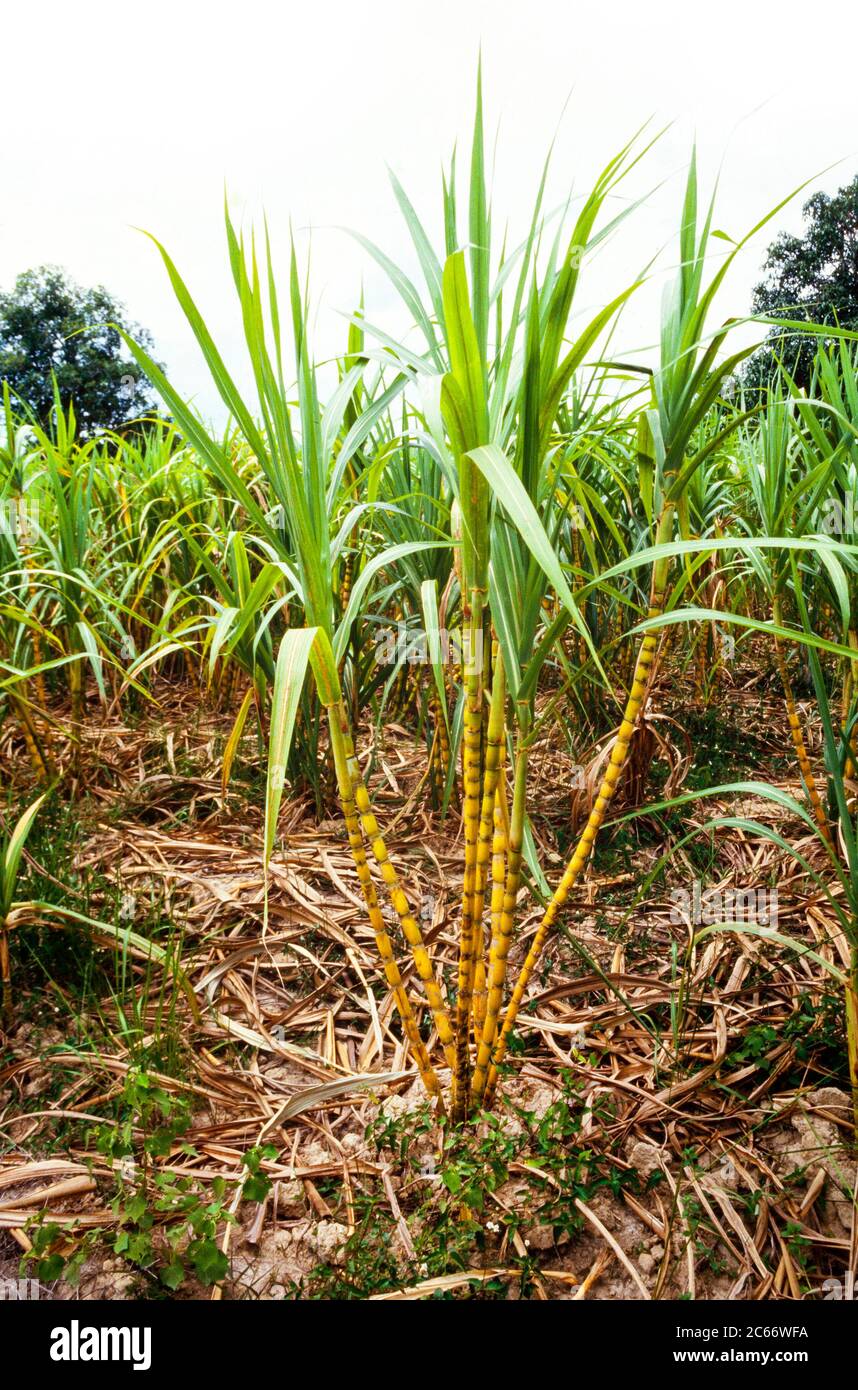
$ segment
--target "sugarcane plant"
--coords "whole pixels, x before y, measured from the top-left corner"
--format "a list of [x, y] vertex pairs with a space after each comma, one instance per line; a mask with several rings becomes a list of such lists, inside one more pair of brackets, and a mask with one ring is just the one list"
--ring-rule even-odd
[[[820, 502], [829, 489], [833, 458], [828, 450], [809, 470], [798, 467], [799, 439], [793, 395], [777, 379], [772, 383], [765, 407], [743, 438], [742, 460], [751, 503], [747, 522], [752, 534], [774, 538], [803, 536], [813, 531]], [[795, 699], [784, 640], [779, 634], [784, 625], [784, 607], [789, 593], [790, 551], [752, 549], [747, 556], [767, 597], [775, 630], [774, 646], [796, 760], [814, 819], [823, 838], [832, 838], [826, 813], [815, 779]]]
[[[585, 871], [619, 789], [653, 688], [662, 627], [687, 591], [699, 592], [721, 540], [707, 521], [707, 467], [720, 500], [730, 482], [714, 468], [727, 442], [758, 410], [726, 402], [722, 388], [751, 350], [726, 351], [731, 321], [709, 328], [713, 303], [737, 254], [768, 217], [730, 248], [707, 279], [714, 203], [699, 210], [696, 162], [691, 160], [682, 207], [678, 268], [665, 296], [656, 366], [639, 371], [610, 361], [611, 334], [643, 274], [571, 331], [581, 268], [637, 205], [604, 222], [605, 206], [653, 143], [638, 135], [602, 171], [574, 218], [544, 213], [545, 167], [523, 242], [494, 258], [479, 85], [464, 228], [460, 227], [454, 165], [443, 184], [444, 245], [439, 255], [399, 181], [393, 183], [424, 281], [422, 290], [373, 243], [357, 238], [393, 282], [411, 317], [421, 345], [394, 339], [358, 308], [334, 392], [324, 405], [308, 332], [309, 305], [292, 244], [289, 277], [292, 380], [267, 230], [263, 254], [225, 217], [229, 257], [256, 394], [255, 409], [244, 399], [179, 272], [163, 247], [157, 249], [233, 424], [225, 440], [215, 438], [142, 346], [126, 340], [224, 504], [212, 518], [194, 511], [169, 525], [171, 540], [191, 561], [208, 619], [190, 609], [177, 630], [158, 622], [156, 651], [202, 643], [210, 676], [229, 658], [249, 682], [226, 752], [233, 758], [251, 699], [269, 738], [262, 862], [265, 889], [263, 931], [269, 922], [268, 874], [296, 730], [308, 724], [310, 690], [322, 712], [353, 866], [409, 1049], [428, 1093], [457, 1122], [494, 1102], [514, 1028], [551, 933]], [[393, 612], [401, 623], [426, 627], [428, 692], [442, 767], [433, 776], [441, 809], [453, 803], [460, 761], [463, 844], [455, 987], [448, 990], [378, 824], [357, 743], [363, 691], [392, 693], [395, 681], [367, 651], [367, 635]], [[533, 743], [556, 716], [559, 701], [537, 701], [540, 677], [549, 662], [582, 705], [614, 728], [610, 756], [567, 864], [553, 888], [541, 866], [528, 814], [528, 769]], [[543, 913], [510, 989], [507, 978], [523, 887], [539, 897]], [[411, 954], [433, 1029], [429, 1032], [409, 988], [392, 922]], [[455, 614], [462, 634], [460, 671], [446, 667], [440, 637]], [[393, 912], [386, 915], [375, 884], [379, 877]]]
[[12, 988], [10, 934], [16, 923], [17, 912], [15, 898], [16, 888], [21, 859], [26, 841], [44, 798], [44, 794], [34, 801], [23, 813], [10, 833], [0, 844], [0, 1014], [5, 1025], [9, 1023], [12, 1013]]
[[[680, 267], [664, 303], [659, 364], [651, 378], [651, 402], [638, 415], [638, 469], [652, 519], [653, 545], [620, 564], [621, 571], [646, 563], [649, 569], [648, 629], [640, 636], [630, 689], [605, 773], [586, 822], [558, 885], [551, 894], [514, 987], [490, 1057], [483, 1098], [487, 1104], [493, 1099], [500, 1067], [530, 980], [562, 908], [587, 865], [626, 766], [636, 726], [646, 707], [652, 685], [658, 640], [656, 627], [667, 603], [676, 516], [682, 513], [688, 481], [740, 422], [742, 416], [734, 415], [699, 448], [692, 448], [699, 427], [719, 397], [722, 385], [750, 350], [745, 349], [719, 360], [719, 354], [731, 326], [730, 322], [707, 334], [706, 319], [728, 268], [748, 237], [737, 244], [707, 285], [703, 280], [714, 206], [710, 203], [701, 228], [698, 224], [696, 165], [692, 158], [687, 184], [680, 237]], [[610, 568], [602, 579], [613, 579]]]

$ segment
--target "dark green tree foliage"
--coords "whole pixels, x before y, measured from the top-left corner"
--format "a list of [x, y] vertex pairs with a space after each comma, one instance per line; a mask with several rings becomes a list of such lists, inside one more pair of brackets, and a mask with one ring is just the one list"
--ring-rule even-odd
[[123, 353], [122, 339], [114, 324], [120, 326], [151, 348], [151, 335], [127, 319], [124, 308], [102, 287], [84, 289], [72, 282], [59, 267], [43, 266], [19, 274], [12, 292], [0, 295], [0, 375], [43, 425], [49, 422], [53, 405], [53, 373], [63, 406], [72, 401], [81, 432], [88, 435], [102, 429], [119, 429], [128, 421], [153, 408], [154, 403], [145, 378]]
[[[854, 330], [858, 329], [858, 177], [831, 197], [819, 191], [803, 205], [806, 228], [803, 236], [781, 233], [769, 248], [763, 266], [765, 278], [754, 290], [753, 313], [832, 324]], [[773, 329], [763, 347], [751, 359], [745, 374], [745, 386], [758, 387], [768, 383], [780, 359], [802, 387], [809, 384], [814, 356], [820, 342], [818, 337]]]

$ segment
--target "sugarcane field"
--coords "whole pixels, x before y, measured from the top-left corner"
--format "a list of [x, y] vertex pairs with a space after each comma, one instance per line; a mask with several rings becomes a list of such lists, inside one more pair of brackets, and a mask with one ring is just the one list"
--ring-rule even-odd
[[[855, 96], [820, 86], [809, 126], [766, 71], [727, 94], [701, 52], [699, 80], [654, 92], [633, 61], [638, 47], [668, 68], [629, 7], [616, 78], [630, 88], [602, 124], [586, 110], [605, 68], [605, 15], [586, 18], [596, 69], [551, 54], [576, 31], [568, 6], [439, 6], [464, 24], [445, 76], [436, 67], [447, 41], [386, 1], [377, 7], [397, 44], [410, 34], [416, 68], [395, 73], [340, 0], [294, 22], [307, 40], [298, 68], [327, 52], [337, 119], [300, 138], [284, 113], [311, 76], [291, 70], [285, 91], [261, 37], [231, 36], [223, 10], [197, 55], [258, 96], [270, 129], [240, 100], [197, 127], [194, 76], [172, 115], [135, 112], [134, 178], [105, 163], [126, 156], [93, 92], [69, 121], [94, 154], [87, 192], [69, 175], [3, 211], [0, 268], [0, 1315], [35, 1301], [53, 1307], [52, 1361], [106, 1359], [86, 1305], [115, 1304], [104, 1320], [136, 1327], [156, 1304], [255, 1305], [338, 1301], [671, 1303], [671, 1337], [696, 1337], [690, 1305], [715, 1305], [732, 1360], [800, 1360], [802, 1308], [855, 1301], [858, 1233], [858, 176]], [[142, 74], [165, 35], [158, 10], [127, 71]], [[85, 3], [71, 45], [110, 45]], [[189, 63], [196, 29], [180, 6], [174, 60]], [[839, 44], [856, 35], [851, 9], [833, 6]], [[766, 1346], [747, 1340], [764, 1314], [777, 1326]], [[251, 0], [254, 25], [276, 12]], [[69, 217], [45, 217], [48, 194]]]

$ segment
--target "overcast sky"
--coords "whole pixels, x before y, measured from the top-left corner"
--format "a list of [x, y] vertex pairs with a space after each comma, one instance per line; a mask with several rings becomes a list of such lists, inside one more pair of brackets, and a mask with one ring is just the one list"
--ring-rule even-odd
[[[264, 209], [285, 271], [290, 216], [303, 251], [311, 244], [317, 356], [342, 344], [345, 327], [338, 314], [353, 309], [363, 277], [370, 317], [392, 316], [392, 294], [366, 254], [340, 228], [356, 228], [410, 266], [409, 241], [388, 185], [387, 164], [397, 172], [421, 214], [440, 232], [440, 170], [457, 138], [466, 147], [472, 118], [476, 56], [482, 43], [487, 131], [498, 136], [493, 198], [496, 226], [509, 216], [514, 232], [527, 216], [549, 141], [571, 93], [554, 150], [551, 204], [589, 187], [600, 167], [648, 117], [671, 127], [628, 186], [629, 197], [652, 191], [645, 208], [586, 273], [579, 308], [593, 307], [623, 289], [663, 245], [662, 267], [669, 267], [689, 150], [695, 135], [704, 189], [721, 173], [716, 224], [737, 237], [802, 180], [832, 191], [858, 173], [858, 83], [854, 75], [858, 6], [843, 0], [814, 5], [786, 0], [721, 0], [716, 6], [660, 0], [583, 4], [568, 0], [433, 0], [421, 6], [388, 0], [289, 1], [147, 0], [146, 5], [46, 0], [6, 10], [2, 22], [2, 198], [0, 202], [0, 287], [9, 288], [18, 272], [45, 262], [61, 264], [82, 284], [104, 283], [150, 331], [174, 381], [209, 415], [217, 413], [216, 398], [154, 248], [135, 228], [148, 228], [164, 242], [188, 281], [229, 363], [239, 369], [241, 344], [222, 226], [223, 182], [246, 225]], [[617, 348], [644, 348], [656, 338], [658, 276], [625, 319]], [[723, 313], [747, 313], [768, 233], [745, 252], [722, 300]], [[797, 230], [804, 193], [773, 224]]]

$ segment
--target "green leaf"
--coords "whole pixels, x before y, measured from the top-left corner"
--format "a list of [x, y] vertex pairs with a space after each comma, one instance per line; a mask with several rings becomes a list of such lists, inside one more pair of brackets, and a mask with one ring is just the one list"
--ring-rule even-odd
[[276, 664], [272, 702], [266, 787], [263, 861], [267, 871], [273, 846], [297, 712], [311, 652], [318, 628], [289, 629], [281, 641]]
[[244, 1200], [260, 1203], [264, 1201], [271, 1189], [271, 1181], [263, 1175], [255, 1174], [248, 1177], [245, 1181], [242, 1188], [242, 1196]]
[[160, 1271], [160, 1278], [162, 1283], [168, 1288], [173, 1291], [177, 1290], [183, 1282], [185, 1277], [185, 1272], [183, 1264], [179, 1258], [175, 1257], [171, 1262]]
[[20, 817], [5, 848], [2, 866], [2, 898], [0, 902], [3, 918], [7, 915], [12, 905], [19, 866], [25, 843], [38, 812], [46, 797], [46, 793], [37, 798]]
[[227, 1256], [217, 1245], [213, 1239], [207, 1238], [195, 1243], [193, 1250], [192, 1260], [195, 1271], [202, 1282], [208, 1284], [218, 1283], [225, 1278], [229, 1269], [229, 1264]]

